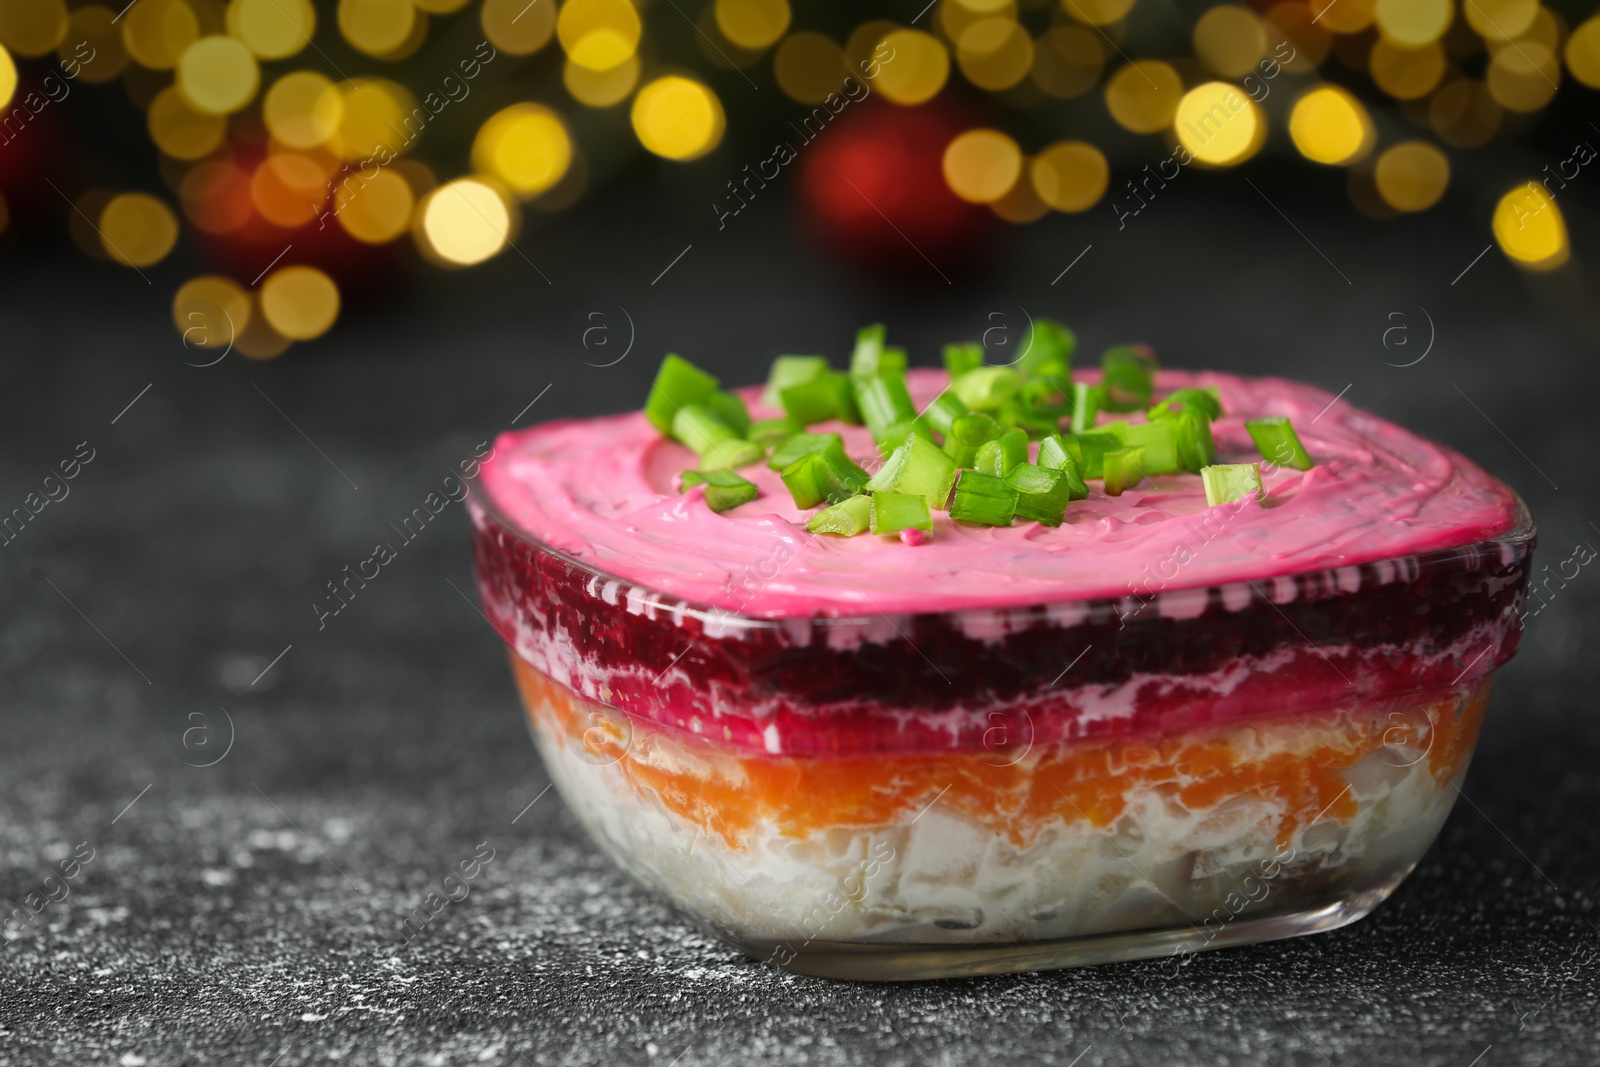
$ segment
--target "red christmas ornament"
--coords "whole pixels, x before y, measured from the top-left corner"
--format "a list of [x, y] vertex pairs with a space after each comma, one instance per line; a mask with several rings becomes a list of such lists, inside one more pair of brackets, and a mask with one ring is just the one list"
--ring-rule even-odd
[[977, 123], [952, 109], [935, 104], [912, 108], [873, 104], [845, 111], [802, 150], [800, 194], [803, 209], [825, 241], [854, 260], [912, 279], [941, 273], [948, 276], [978, 260], [975, 249], [996, 226], [992, 212], [958, 198], [947, 186], [942, 171], [943, 154], [951, 139]]

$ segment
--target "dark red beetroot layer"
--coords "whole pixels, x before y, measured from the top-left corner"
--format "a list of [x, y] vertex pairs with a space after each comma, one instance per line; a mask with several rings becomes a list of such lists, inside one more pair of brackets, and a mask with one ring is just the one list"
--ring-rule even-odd
[[[1155, 603], [1113, 599], [1089, 600], [1083, 621], [1067, 627], [1052, 622], [1046, 607], [1004, 610], [1011, 632], [990, 642], [968, 637], [950, 614], [897, 616], [889, 641], [836, 649], [828, 646], [829, 620], [750, 625], [738, 636], [708, 636], [699, 612], [674, 615], [675, 600], [662, 597], [654, 619], [627, 611], [627, 582], [616, 605], [594, 593], [596, 572], [527, 542], [474, 505], [474, 549], [481, 597], [491, 621], [512, 646], [519, 627], [550, 655], [563, 657], [586, 698], [598, 699], [601, 684], [611, 691], [605, 703], [746, 748], [763, 749], [771, 726], [788, 754], [994, 748], [997, 725], [1010, 742], [1149, 732], [1244, 718], [1309, 711], [1455, 684], [1488, 672], [1515, 654], [1533, 541], [1532, 533], [1414, 558], [1410, 579], [1381, 583], [1377, 565], [1361, 565], [1359, 591], [1339, 592], [1329, 571], [1298, 576], [1296, 597], [1282, 605], [1270, 601], [1262, 584], [1241, 610], [1228, 610], [1214, 588], [1202, 613], [1189, 619], [1162, 618]], [[1083, 713], [1099, 694], [1141, 675], [1154, 676], [1139, 687], [1129, 717], [1089, 720]], [[1203, 679], [1241, 659], [1282, 659], [1218, 695]], [[797, 625], [810, 630], [808, 644], [790, 635]]]

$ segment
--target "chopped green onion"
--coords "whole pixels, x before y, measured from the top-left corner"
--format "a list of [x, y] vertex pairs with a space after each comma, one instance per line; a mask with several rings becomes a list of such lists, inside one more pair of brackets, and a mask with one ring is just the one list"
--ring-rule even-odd
[[964, 470], [956, 484], [955, 493], [950, 505], [950, 514], [953, 519], [993, 526], [1008, 526], [1014, 516], [1018, 500], [1018, 491], [1002, 479], [973, 470]]
[[937, 445], [933, 432], [923, 417], [901, 420], [874, 434], [874, 438], [879, 450], [880, 455], [886, 458], [904, 441], [907, 435], [913, 433]]
[[907, 366], [906, 354], [903, 349], [885, 346], [886, 327], [880, 323], [861, 328], [858, 332], [851, 359], [849, 372], [851, 376], [874, 376], [884, 373], [904, 373]]
[[822, 448], [804, 455], [782, 470], [781, 477], [799, 508], [809, 508], [825, 500], [830, 503], [836, 503], [861, 491], [868, 481], [868, 474], [849, 459], [840, 443], [836, 441], [829, 443]]
[[758, 486], [730, 470], [690, 470], [682, 473], [680, 493], [696, 485], [705, 485], [704, 499], [713, 512], [723, 512], [754, 499], [758, 494]]
[[1037, 456], [1037, 462], [1039, 466], [1054, 469], [1061, 469], [1065, 463], [1071, 461], [1059, 434], [1051, 434], [1042, 439], [1039, 446]]
[[1104, 409], [1114, 411], [1132, 411], [1149, 406], [1156, 363], [1153, 353], [1146, 345], [1121, 345], [1108, 349], [1102, 356], [1103, 379], [1101, 384], [1105, 390]]
[[970, 467], [975, 459], [978, 448], [984, 443], [998, 437], [1001, 431], [998, 423], [989, 415], [979, 412], [957, 417], [953, 422], [944, 442], [943, 449], [955, 462], [958, 467]]
[[794, 420], [784, 417], [754, 421], [746, 432], [749, 440], [765, 447], [772, 447], [790, 437], [803, 432], [804, 427]]
[[1015, 513], [1017, 517], [1033, 520], [1049, 526], [1059, 526], [1063, 520], [1067, 505], [1072, 498], [1070, 485], [1064, 471], [1024, 463], [1014, 468], [1006, 477], [1006, 483], [1016, 490], [1018, 497]]
[[997, 420], [1001, 426], [1007, 429], [1017, 428], [1030, 438], [1042, 437], [1059, 429], [1059, 417], [1048, 410], [1032, 407], [1012, 399], [1004, 403], [997, 414]]
[[767, 381], [761, 397], [762, 403], [770, 407], [781, 407], [781, 390], [790, 386], [812, 381], [827, 375], [831, 369], [826, 356], [780, 355], [774, 359], [770, 367]]
[[1053, 320], [1041, 318], [1034, 320], [1017, 367], [1029, 379], [1047, 373], [1065, 378], [1069, 376], [1071, 362], [1076, 346], [1076, 337], [1072, 330]]
[[747, 408], [742, 398], [732, 393], [719, 391], [714, 393], [705, 401], [705, 405], [709, 408], [728, 426], [739, 436], [746, 436], [752, 422]]
[[739, 436], [708, 407], [701, 404], [689, 403], [679, 407], [672, 418], [671, 429], [672, 437], [699, 454], [703, 453], [718, 441]]
[[1075, 381], [1072, 386], [1071, 405], [1071, 433], [1078, 434], [1089, 432], [1095, 428], [1096, 420], [1104, 400], [1104, 390], [1099, 386]]
[[1184, 470], [1197, 472], [1202, 468], [1213, 463], [1215, 458], [1215, 445], [1209, 419], [1198, 408], [1186, 408], [1180, 411], [1163, 413], [1158, 419], [1176, 427], [1179, 457]]
[[780, 404], [789, 418], [806, 426], [837, 418], [839, 406], [837, 388], [829, 375], [785, 387], [779, 391]]
[[674, 354], [668, 354], [663, 360], [645, 404], [644, 412], [649, 422], [661, 433], [670, 435], [674, 417], [679, 409], [688, 404], [702, 404], [716, 391], [719, 384], [718, 379], [702, 371], [690, 362]]
[[877, 375], [852, 375], [855, 400], [863, 421], [877, 434], [897, 422], [916, 418], [917, 412], [906, 385], [904, 373], [883, 372]]
[[866, 495], [855, 495], [815, 513], [808, 521], [806, 527], [809, 532], [852, 536], [868, 531], [870, 524], [872, 498]]
[[747, 466], [758, 462], [764, 457], [765, 451], [761, 446], [740, 438], [730, 437], [715, 442], [699, 455], [699, 470], [728, 469]]
[[832, 443], [843, 443], [838, 433], [796, 433], [775, 446], [768, 462], [768, 468], [780, 471], [801, 457], [825, 447]]
[[942, 350], [942, 358], [945, 367], [952, 379], [983, 366], [985, 353], [981, 344], [974, 342], [946, 344]]
[[1105, 454], [1103, 458], [1103, 477], [1105, 492], [1111, 496], [1119, 496], [1126, 489], [1138, 484], [1144, 476], [1145, 449], [1139, 447], [1119, 449]]
[[1314, 463], [1301, 442], [1289, 418], [1280, 415], [1245, 421], [1245, 427], [1262, 456], [1270, 462], [1304, 471], [1312, 468]]
[[863, 421], [855, 400], [853, 384], [849, 375], [842, 372], [831, 372], [825, 379], [832, 387], [834, 394], [836, 418], [847, 424], [860, 425]]
[[1174, 413], [1179, 410], [1194, 410], [1204, 414], [1207, 419], [1214, 420], [1222, 415], [1220, 400], [1211, 392], [1197, 388], [1181, 388], [1170, 393], [1159, 403], [1149, 410], [1148, 417], [1155, 419], [1170, 412]]
[[1020, 401], [1029, 408], [1042, 409], [1058, 416], [1070, 413], [1072, 384], [1065, 374], [1043, 373], [1026, 380], [1019, 396]]
[[967, 406], [952, 392], [947, 388], [934, 398], [923, 411], [922, 416], [930, 427], [940, 435], [947, 435], [955, 418], [969, 413]]
[[1137, 423], [1122, 421], [1109, 423], [1105, 429], [1117, 435], [1127, 448], [1142, 448], [1145, 453], [1140, 465], [1146, 475], [1178, 472], [1184, 468], [1180, 460], [1177, 427], [1175, 420], [1160, 420], [1155, 422]]
[[929, 508], [924, 498], [919, 495], [885, 492], [873, 494], [871, 498], [870, 529], [874, 535], [892, 535], [908, 529], [932, 531], [933, 523]]
[[1003, 479], [1016, 466], [1028, 460], [1028, 437], [1021, 429], [1011, 428], [998, 437], [979, 446], [974, 461], [974, 469]]
[[958, 473], [957, 463], [932, 441], [910, 433], [867, 484], [867, 488], [875, 492], [891, 492], [923, 496], [930, 508], [945, 509]]
[[974, 411], [986, 411], [996, 409], [1019, 392], [1022, 384], [1022, 376], [1010, 366], [982, 366], [966, 372], [952, 379], [951, 387], [961, 401]]
[[1259, 500], [1264, 498], [1264, 490], [1258, 465], [1252, 464], [1228, 464], [1207, 466], [1200, 471], [1208, 505], [1214, 507], [1220, 504], [1245, 500], [1254, 495]]
[[1075, 433], [1064, 439], [1067, 450], [1078, 462], [1083, 478], [1101, 478], [1103, 474], [1103, 459], [1106, 454], [1125, 447], [1119, 436], [1109, 430], [1097, 430], [1079, 434]]

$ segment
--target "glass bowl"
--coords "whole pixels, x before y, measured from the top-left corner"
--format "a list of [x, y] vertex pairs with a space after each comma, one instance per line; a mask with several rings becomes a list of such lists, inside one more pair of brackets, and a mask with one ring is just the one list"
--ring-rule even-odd
[[[1475, 745], [1495, 670], [1515, 653], [1535, 533], [1525, 508], [1511, 531], [1464, 547], [1248, 582], [1002, 609], [850, 618], [764, 619], [666, 597], [551, 548], [508, 521], [476, 487], [469, 497], [478, 585], [485, 612], [506, 643], [534, 740], [558, 791], [594, 839], [626, 871], [702, 928], [747, 954], [790, 971], [841, 979], [900, 980], [1045, 969], [1176, 954], [1329, 930], [1366, 916], [1410, 873], [1447, 818]], [[784, 564], [781, 549], [748, 580], [770, 579]]]

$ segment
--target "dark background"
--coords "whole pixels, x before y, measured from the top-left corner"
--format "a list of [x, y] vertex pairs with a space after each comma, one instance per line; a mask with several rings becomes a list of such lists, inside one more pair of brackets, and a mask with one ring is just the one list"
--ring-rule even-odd
[[[1596, 218], [1584, 189], [1561, 198], [1579, 261], [1535, 280], [1490, 250], [1487, 212], [1503, 188], [1464, 178], [1429, 215], [1379, 224], [1348, 208], [1340, 172], [1266, 160], [1239, 173], [1188, 173], [1122, 232], [1107, 209], [1023, 228], [934, 272], [917, 256], [870, 277], [819, 251], [777, 195], [717, 231], [707, 204], [722, 173], [649, 167], [571, 213], [524, 228], [518, 249], [473, 272], [375, 276], [329, 336], [269, 364], [185, 350], [169, 312], [183, 263], [134, 273], [34, 243], [0, 261], [0, 510], [9, 511], [84, 440], [96, 457], [15, 541], [0, 549], [0, 900], [16, 908], [78, 841], [96, 849], [70, 890], [0, 948], [0, 1060], [66, 1063], [981, 1063], [1592, 1064], [1596, 1055], [1600, 958], [1596, 613], [1600, 571], [1585, 566], [1529, 624], [1520, 656], [1502, 674], [1462, 802], [1414, 875], [1372, 917], [1336, 933], [1194, 956], [1175, 978], [1167, 961], [889, 988], [780, 975], [699, 936], [623, 878], [583, 837], [534, 757], [499, 644], [473, 604], [464, 510], [455, 504], [322, 631], [310, 605], [483, 442], [538, 399], [517, 424], [638, 407], [661, 353], [672, 348], [737, 382], [754, 381], [779, 351], [843, 353], [856, 326], [882, 319], [920, 364], [936, 362], [937, 344], [1047, 314], [1073, 325], [1090, 357], [1112, 341], [1149, 340], [1167, 365], [1298, 376], [1458, 448], [1521, 491], [1541, 526], [1536, 568], [1597, 544], [1594, 302], [1581, 263]], [[484, 841], [496, 851], [471, 893], [404, 946], [388, 928]], [[1546, 158], [1528, 147], [1497, 168]]]

